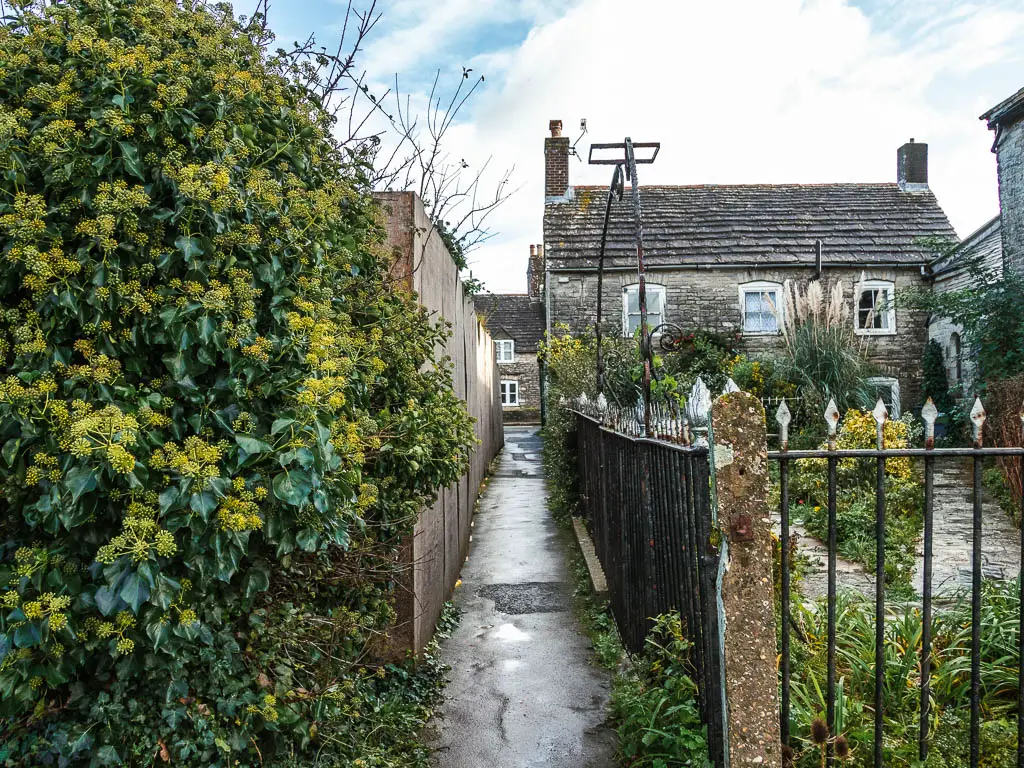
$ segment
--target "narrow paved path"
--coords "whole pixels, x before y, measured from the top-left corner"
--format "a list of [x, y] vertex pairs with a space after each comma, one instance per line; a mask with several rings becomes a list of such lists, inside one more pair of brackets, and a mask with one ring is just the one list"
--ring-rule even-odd
[[[820, 539], [808, 533], [802, 524], [795, 522], [790, 526], [791, 536], [795, 535], [797, 539], [797, 552], [807, 560], [800, 587], [801, 594], [808, 600], [814, 600], [828, 596], [828, 545]], [[867, 570], [864, 565], [837, 555], [836, 580], [838, 589], [854, 589], [866, 595], [874, 595], [875, 576]], [[773, 516], [777, 535], [781, 530], [781, 522], [777, 512]]]
[[476, 513], [469, 559], [464, 566], [455, 604], [464, 612], [456, 632], [442, 644], [441, 657], [452, 668], [446, 699], [435, 725], [438, 732], [437, 768], [612, 768], [615, 735], [604, 725], [609, 688], [608, 676], [593, 664], [589, 641], [580, 631], [571, 612], [571, 587], [564, 557], [564, 541], [545, 507], [546, 494], [540, 459], [541, 444], [536, 428], [508, 427], [498, 470], [489, 483]]
[[[947, 461], [937, 462], [934, 481], [933, 555], [933, 589], [935, 593], [950, 593], [962, 588], [970, 592], [973, 531], [973, 480], [970, 462]], [[1020, 533], [1013, 521], [999, 505], [985, 493], [982, 510], [982, 573], [985, 578], [1008, 580], [1017, 578], [1020, 567]], [[914, 587], [920, 595], [922, 589], [923, 559], [923, 541], [918, 544], [918, 562], [913, 579]]]

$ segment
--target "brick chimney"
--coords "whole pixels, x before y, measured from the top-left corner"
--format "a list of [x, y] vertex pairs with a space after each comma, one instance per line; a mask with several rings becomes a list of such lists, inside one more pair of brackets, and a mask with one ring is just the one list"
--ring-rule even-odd
[[542, 298], [544, 283], [544, 262], [543, 245], [530, 245], [530, 254], [527, 273], [528, 285], [528, 294], [530, 298], [537, 299]]
[[897, 182], [901, 190], [905, 192], [921, 192], [929, 190], [928, 181], [928, 166], [927, 155], [928, 145], [924, 143], [916, 143], [912, 137], [908, 142], [899, 148], [897, 154]]
[[561, 136], [562, 124], [561, 120], [551, 120], [549, 126], [551, 135], [545, 138], [545, 200], [554, 202], [553, 198], [563, 199], [566, 195], [569, 185], [569, 138]]

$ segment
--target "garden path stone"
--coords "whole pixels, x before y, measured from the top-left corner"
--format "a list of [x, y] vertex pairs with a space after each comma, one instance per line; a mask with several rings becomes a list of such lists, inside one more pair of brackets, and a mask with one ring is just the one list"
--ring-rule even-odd
[[541, 442], [535, 427], [505, 427], [505, 449], [481, 499], [474, 520], [471, 548], [454, 601], [463, 613], [459, 625], [441, 647], [441, 659], [451, 667], [450, 682], [434, 726], [437, 733], [435, 765], [440, 768], [612, 768], [615, 743], [614, 732], [605, 725], [605, 711], [609, 695], [609, 675], [593, 664], [591, 644], [577, 625], [571, 610], [572, 587], [564, 556], [565, 537], [559, 532], [545, 505], [546, 490], [540, 458]]
[[[798, 522], [791, 522], [790, 529], [791, 536], [795, 536], [797, 555], [805, 560], [803, 577], [800, 583], [800, 592], [806, 600], [812, 600], [827, 597], [828, 577], [827, 567], [828, 561], [828, 549], [826, 543], [812, 535]], [[869, 573], [862, 564], [837, 556], [836, 577], [837, 589], [852, 589], [867, 595], [874, 595], [875, 581], [873, 574]], [[777, 536], [781, 531], [781, 521], [776, 511], [773, 515], [773, 526]]]
[[[973, 480], [970, 462], [946, 461], [940, 465], [937, 459], [934, 481], [933, 594], [950, 594], [960, 590], [970, 590], [973, 531]], [[1020, 568], [1020, 533], [1010, 516], [995, 502], [985, 495], [983, 499], [982, 518], [982, 573], [985, 578], [1003, 580], [1016, 579]], [[919, 595], [922, 591], [923, 575], [923, 540], [918, 545], [918, 561], [912, 582]]]

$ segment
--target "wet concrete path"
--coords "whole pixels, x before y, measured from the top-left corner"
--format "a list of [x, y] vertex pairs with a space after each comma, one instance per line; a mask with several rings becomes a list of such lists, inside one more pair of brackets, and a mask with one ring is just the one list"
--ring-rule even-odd
[[442, 644], [441, 657], [451, 668], [446, 700], [435, 723], [437, 734], [436, 768], [612, 768], [615, 736], [604, 724], [609, 688], [608, 675], [593, 664], [590, 644], [577, 625], [571, 610], [571, 587], [564, 556], [564, 541], [545, 507], [546, 492], [540, 459], [541, 443], [535, 427], [508, 427], [499, 466], [483, 495], [475, 519], [469, 559], [463, 568], [456, 603], [463, 613], [458, 629]]

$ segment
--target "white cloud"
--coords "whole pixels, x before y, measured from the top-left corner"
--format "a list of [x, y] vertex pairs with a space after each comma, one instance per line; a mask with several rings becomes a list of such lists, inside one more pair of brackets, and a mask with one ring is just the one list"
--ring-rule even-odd
[[[1024, 48], [1024, 12], [1003, 4], [965, 6], [951, 3], [937, 11], [932, 1], [922, 6], [932, 21], [903, 7], [880, 17], [894, 24], [888, 28], [845, 0], [736, 0], [712, 3], [694, 0], [633, 0], [625, 8], [619, 0], [584, 0], [558, 18], [535, 26], [518, 49], [498, 51], [494, 60], [505, 71], [503, 81], [492, 85], [476, 104], [471, 121], [461, 127], [458, 153], [475, 162], [493, 154], [497, 166], [516, 165], [522, 189], [492, 220], [503, 234], [474, 255], [474, 272], [494, 291], [524, 290], [527, 245], [541, 240], [543, 141], [549, 118], [562, 118], [571, 136], [580, 118], [587, 117], [591, 132], [580, 144], [584, 154], [590, 141], [659, 140], [664, 147], [656, 165], [642, 168], [642, 183], [842, 182], [895, 180], [895, 149], [909, 137], [930, 142], [931, 182], [939, 200], [962, 236], [997, 212], [995, 165], [989, 150], [991, 138], [976, 116], [1021, 85], [1014, 82]], [[573, 182], [607, 184], [611, 169], [572, 162]]]

